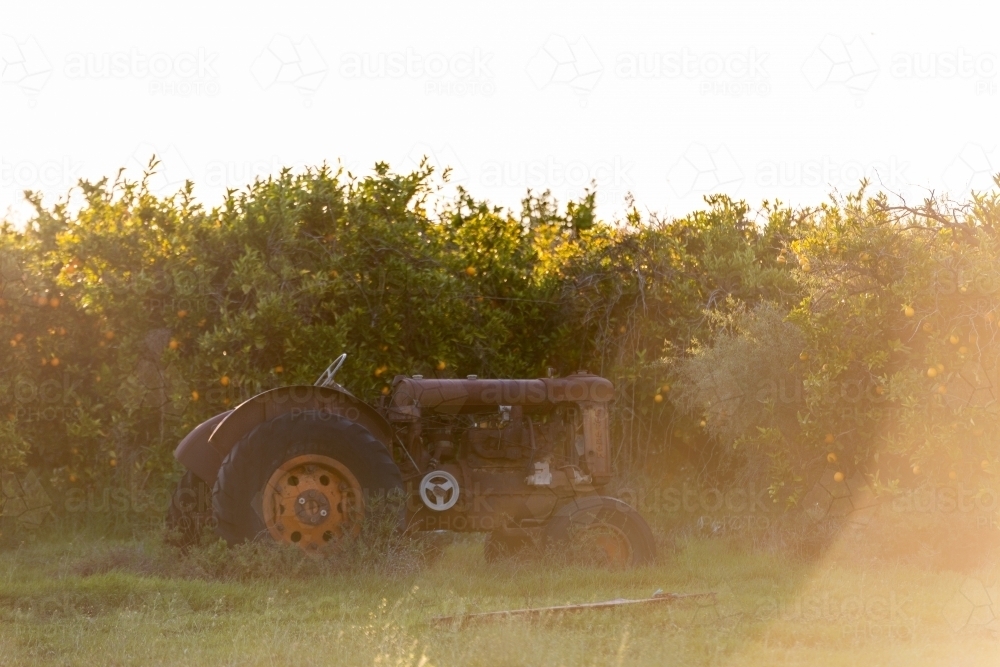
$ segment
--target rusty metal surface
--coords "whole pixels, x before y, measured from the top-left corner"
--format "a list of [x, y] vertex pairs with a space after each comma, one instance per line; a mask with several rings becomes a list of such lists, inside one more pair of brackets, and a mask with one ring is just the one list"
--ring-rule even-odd
[[412, 480], [406, 483], [408, 524], [423, 530], [436, 530], [445, 529], [460, 532], [475, 532], [490, 531], [502, 527], [506, 521], [515, 522], [543, 522], [554, 513], [561, 499], [572, 497], [573, 491], [569, 486], [562, 488], [531, 487], [524, 484], [524, 473], [470, 468], [466, 471], [458, 464], [444, 464], [438, 469], [449, 473], [459, 481], [461, 489], [458, 501], [454, 506], [444, 511], [434, 511], [425, 506], [416, 490], [419, 480]]
[[592, 610], [600, 610], [626, 606], [645, 605], [656, 603], [668, 603], [686, 599], [697, 599], [715, 596], [715, 592], [684, 594], [666, 593], [659, 591], [649, 598], [631, 599], [620, 598], [606, 601], [533, 608], [527, 608], [442, 616], [433, 617], [430, 622], [438, 625], [449, 624], [460, 626], [470, 622], [497, 620], [521, 617], [527, 617], [531, 618], [545, 615]]
[[599, 484], [607, 483], [611, 478], [611, 458], [609, 436], [608, 412], [606, 406], [602, 404], [585, 405], [582, 412], [583, 418], [585, 441], [585, 455], [588, 469], [595, 482]]
[[[392, 451], [392, 429], [379, 413], [359, 399], [346, 392], [332, 388], [306, 385], [283, 387], [263, 392], [242, 403], [217, 424], [207, 443], [214, 451], [218, 461], [215, 465], [212, 477], [212, 482], [222, 460], [242, 437], [258, 425], [282, 415], [288, 414], [305, 419], [328, 419], [334, 416], [344, 417], [363, 426]], [[210, 458], [207, 452], [203, 458]]]
[[581, 373], [562, 378], [548, 378], [523, 380], [497, 379], [418, 379], [402, 376], [395, 378], [390, 413], [392, 419], [418, 418], [421, 409], [430, 409], [438, 413], [457, 414], [477, 412], [486, 407], [503, 405], [548, 407], [563, 402], [588, 403], [607, 403], [613, 399], [614, 388], [609, 380], [594, 375]]
[[175, 448], [174, 457], [211, 487], [214, 483], [222, 458], [214, 448], [209, 445], [208, 441], [210, 436], [219, 423], [229, 415], [231, 411], [226, 411], [207, 420], [188, 433]]

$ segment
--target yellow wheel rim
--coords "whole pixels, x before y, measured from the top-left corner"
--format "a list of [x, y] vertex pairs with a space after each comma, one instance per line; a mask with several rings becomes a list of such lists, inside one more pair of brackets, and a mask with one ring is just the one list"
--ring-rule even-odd
[[329, 457], [320, 455], [302, 455], [291, 459], [279, 466], [270, 477], [263, 491], [262, 506], [265, 524], [274, 541], [295, 545], [307, 551], [314, 551], [347, 535], [356, 536], [360, 531], [364, 510], [362, 489], [355, 476], [341, 463]]
[[614, 567], [625, 567], [630, 564], [633, 556], [631, 543], [622, 530], [615, 526], [602, 522], [596, 522], [580, 528], [575, 534], [573, 541], [578, 554], [586, 562], [598, 565]]

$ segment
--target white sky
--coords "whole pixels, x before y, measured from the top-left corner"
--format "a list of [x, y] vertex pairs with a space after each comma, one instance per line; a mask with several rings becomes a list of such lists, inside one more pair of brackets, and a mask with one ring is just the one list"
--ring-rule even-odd
[[192, 177], [200, 200], [216, 205], [224, 191], [286, 166], [340, 161], [359, 174], [381, 159], [402, 170], [427, 153], [434, 163], [453, 166], [454, 181], [497, 203], [516, 206], [527, 188], [552, 189], [562, 200], [580, 195], [591, 178], [597, 181], [601, 214], [607, 218], [622, 212], [624, 195], [631, 191], [642, 208], [678, 216], [700, 205], [704, 193], [723, 191], [757, 204], [764, 198], [818, 204], [832, 188], [854, 189], [861, 174], [876, 175], [887, 187], [920, 198], [928, 187], [962, 196], [971, 187], [986, 188], [1000, 168], [1000, 40], [997, 35], [1000, 6], [987, 2], [668, 2], [540, 3], [405, 2], [161, 3], [112, 2], [64, 3], [0, 1], [0, 212], [24, 220], [21, 190], [41, 189], [51, 201], [82, 177], [94, 178], [144, 163], [154, 151], [164, 162], [157, 186], [167, 190]]

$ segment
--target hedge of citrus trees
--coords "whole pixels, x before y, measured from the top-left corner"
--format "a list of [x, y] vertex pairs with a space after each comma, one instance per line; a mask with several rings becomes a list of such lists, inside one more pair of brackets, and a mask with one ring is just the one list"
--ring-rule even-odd
[[[86, 485], [113, 477], [134, 485], [163, 485], [177, 473], [170, 452], [192, 425], [271, 386], [311, 382], [341, 350], [350, 354], [339, 380], [367, 400], [387, 393], [393, 375], [512, 377], [589, 369], [616, 381], [616, 464], [654, 463], [663, 451], [701, 463], [720, 476], [751, 468], [766, 476], [776, 497], [793, 503], [809, 475], [833, 462], [888, 484], [909, 484], [915, 476], [992, 475], [1000, 422], [985, 388], [1000, 385], [996, 373], [1000, 242], [997, 197], [980, 195], [959, 211], [932, 202], [920, 210], [894, 208], [881, 196], [854, 195], [808, 211], [767, 204], [757, 211], [723, 196], [708, 197], [705, 209], [677, 220], [631, 212], [621, 221], [597, 219], [594, 192], [561, 206], [546, 193], [527, 193], [520, 210], [503, 210], [460, 189], [450, 201], [430, 203], [439, 181], [427, 166], [403, 175], [380, 163], [363, 179], [324, 166], [254, 182], [210, 210], [196, 201], [191, 184], [171, 197], [154, 196], [144, 179], [82, 182], [75, 193], [83, 205], [47, 204], [29, 192], [36, 213], [24, 228], [0, 228], [0, 366], [0, 467], [38, 469], [55, 484]], [[727, 368], [757, 368], [754, 373], [719, 374]]]

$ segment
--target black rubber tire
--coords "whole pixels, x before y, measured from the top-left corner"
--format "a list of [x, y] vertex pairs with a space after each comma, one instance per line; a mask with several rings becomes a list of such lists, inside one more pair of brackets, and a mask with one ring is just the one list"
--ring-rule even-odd
[[495, 563], [508, 559], [521, 558], [531, 555], [534, 550], [535, 544], [528, 535], [515, 535], [503, 534], [495, 531], [488, 534], [484, 542], [484, 558], [489, 563]]
[[618, 499], [603, 497], [593, 500], [590, 497], [574, 503], [563, 511], [558, 511], [545, 527], [546, 546], [550, 548], [567, 549], [571, 546], [575, 533], [579, 530], [595, 523], [605, 523], [618, 529], [627, 538], [631, 551], [631, 559], [627, 566], [640, 566], [653, 563], [656, 558], [656, 546], [655, 539], [647, 522], [631, 507]]
[[[269, 478], [282, 463], [298, 456], [312, 454], [327, 456], [344, 465], [356, 477], [365, 495], [365, 502], [380, 496], [402, 495], [403, 487], [400, 471], [386, 447], [361, 425], [344, 418], [324, 413], [308, 412], [294, 415], [290, 413], [259, 425], [236, 444], [222, 462], [213, 490], [212, 499], [217, 534], [232, 545], [258, 539], [272, 539], [259, 513], [260, 507], [254, 508], [255, 499], [263, 490]], [[398, 526], [403, 527], [405, 520], [405, 508], [400, 502]]]
[[186, 471], [179, 481], [172, 497], [166, 518], [166, 525], [169, 532], [168, 542], [183, 549], [199, 544], [205, 528], [209, 527], [214, 529], [215, 525], [212, 508], [212, 491], [207, 483], [190, 471]]

